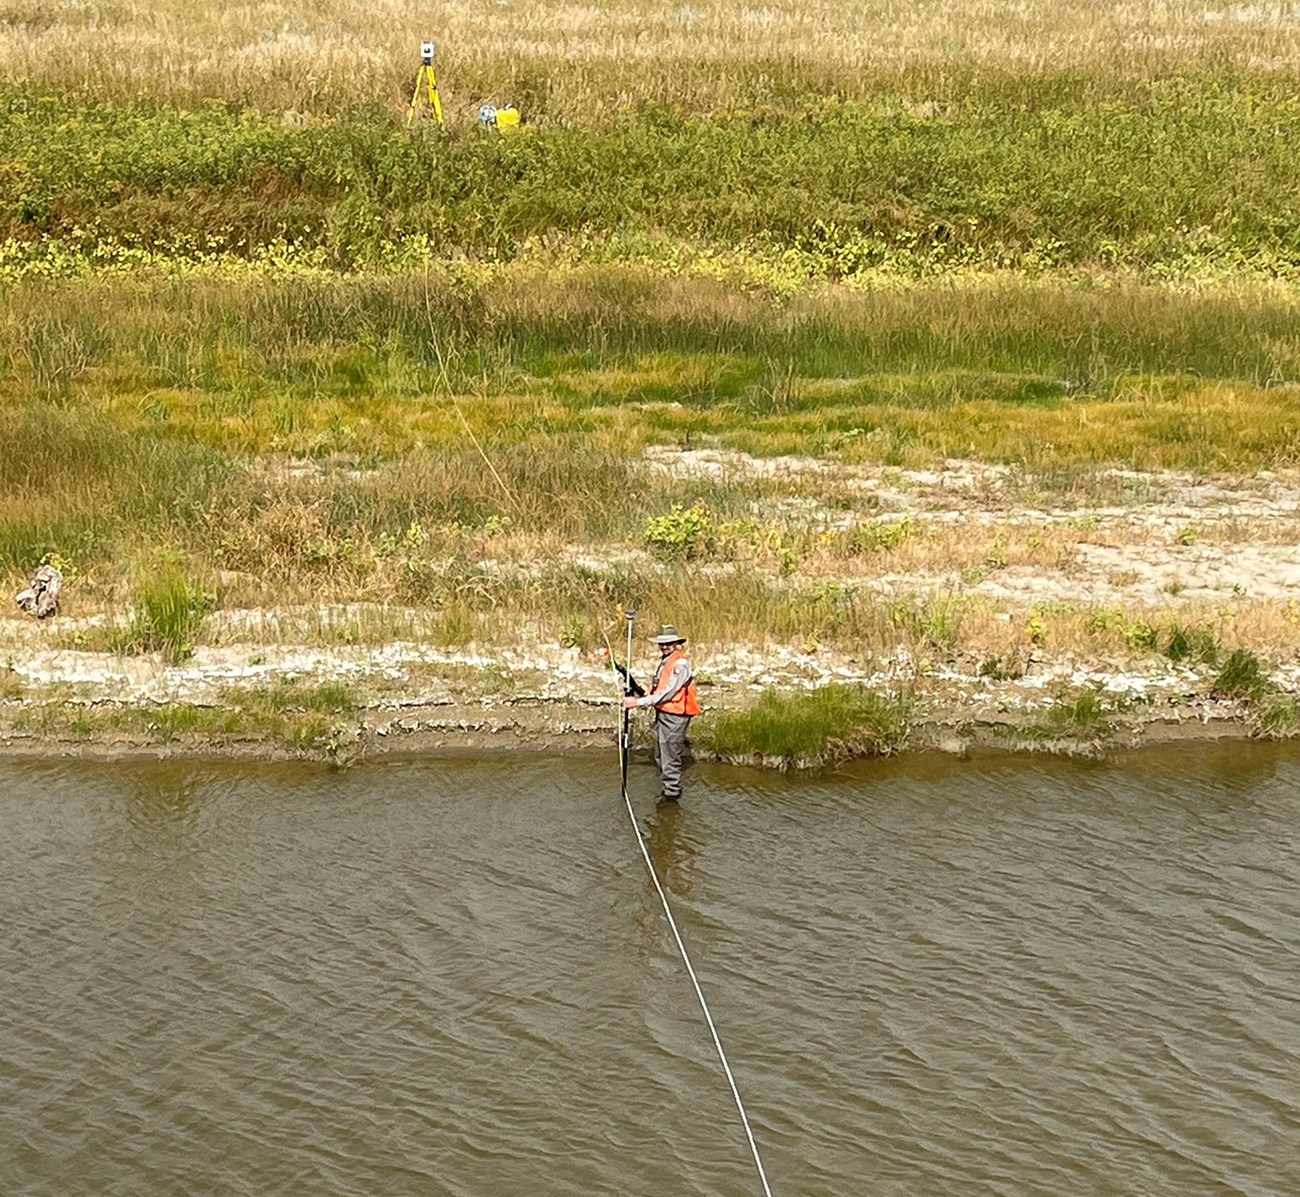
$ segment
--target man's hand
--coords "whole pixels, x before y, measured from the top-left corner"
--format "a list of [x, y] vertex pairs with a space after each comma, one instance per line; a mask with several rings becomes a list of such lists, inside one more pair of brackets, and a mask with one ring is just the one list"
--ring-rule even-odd
[[633, 697], [625, 697], [623, 700], [623, 709], [628, 710], [635, 709], [638, 704], [637, 699]]

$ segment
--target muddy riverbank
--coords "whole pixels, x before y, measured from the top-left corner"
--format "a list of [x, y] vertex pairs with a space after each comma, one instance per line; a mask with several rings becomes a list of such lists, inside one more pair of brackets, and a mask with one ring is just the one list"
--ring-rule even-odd
[[[411, 648], [416, 669], [396, 667], [391, 645], [382, 664], [365, 654], [325, 655], [274, 649], [249, 670], [241, 688], [203, 678], [204, 653], [181, 667], [82, 653], [81, 667], [103, 669], [96, 682], [58, 683], [0, 701], [0, 757], [319, 759], [345, 764], [372, 757], [459, 753], [598, 753], [611, 751], [618, 713], [603, 663], [573, 649], [499, 655], [491, 668], [476, 653], [432, 654]], [[762, 664], [760, 654], [733, 651], [722, 667], [703, 672], [701, 692], [708, 716], [743, 709], [761, 692], [796, 693], [825, 684], [861, 684], [908, 697], [911, 714], [898, 750], [943, 752], [1020, 751], [1096, 756], [1121, 748], [1221, 739], [1244, 739], [1259, 734], [1258, 712], [1249, 701], [1214, 696], [1207, 672], [1179, 666], [1141, 673], [1063, 662], [1030, 666], [1020, 678], [993, 680], [949, 663], [940, 669], [905, 659], [868, 671], [841, 659], [818, 661], [816, 654], [789, 654], [780, 668]], [[347, 678], [351, 709], [320, 711], [317, 695]], [[1086, 718], [1073, 714], [1066, 696], [1096, 695]], [[641, 714], [638, 740], [648, 744], [649, 716]], [[1297, 686], [1290, 668], [1278, 674], [1289, 693]]]

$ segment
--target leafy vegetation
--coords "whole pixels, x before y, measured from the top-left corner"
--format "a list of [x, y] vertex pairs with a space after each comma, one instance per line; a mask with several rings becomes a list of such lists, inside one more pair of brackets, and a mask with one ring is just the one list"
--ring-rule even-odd
[[669, 512], [662, 515], [648, 517], [643, 527], [643, 536], [646, 544], [659, 556], [672, 560], [696, 558], [707, 555], [711, 548], [713, 537], [712, 517], [706, 508], [697, 503], [685, 510], [681, 504], [674, 504]]

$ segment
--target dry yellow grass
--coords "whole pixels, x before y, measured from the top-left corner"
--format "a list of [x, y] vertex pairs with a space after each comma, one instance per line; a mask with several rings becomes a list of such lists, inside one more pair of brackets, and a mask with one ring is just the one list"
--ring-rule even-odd
[[214, 96], [301, 111], [376, 100], [395, 106], [407, 102], [421, 37], [436, 38], [444, 97], [452, 111], [469, 112], [490, 88], [509, 87], [555, 116], [580, 118], [594, 105], [650, 101], [713, 109], [734, 102], [733, 71], [758, 64], [773, 83], [817, 71], [849, 94], [870, 89], [879, 79], [941, 66], [1026, 73], [1082, 70], [1140, 74], [1162, 65], [1209, 62], [1256, 70], [1293, 70], [1300, 65], [1300, 7], [1291, 1], [1249, 4], [1207, 0], [1072, 0], [940, 0], [922, 4], [883, 0], [777, 0], [767, 3], [566, 3], [562, 0], [471, 5], [437, 2], [418, 8], [392, 1], [323, 0], [310, 6], [271, 3], [230, 7], [173, 0], [135, 0], [129, 5], [7, 0], [0, 5], [0, 79], [37, 81], [117, 99], [141, 95], [187, 102]]

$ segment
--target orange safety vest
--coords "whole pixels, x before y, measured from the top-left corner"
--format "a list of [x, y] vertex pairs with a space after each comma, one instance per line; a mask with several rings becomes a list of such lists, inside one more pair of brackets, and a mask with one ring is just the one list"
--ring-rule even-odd
[[[677, 715], [695, 716], [701, 712], [696, 693], [695, 679], [692, 675], [685, 685], [663, 703], [656, 704], [655, 709], [662, 712]], [[684, 659], [686, 654], [677, 648], [662, 660], [655, 674], [653, 690], [659, 689], [660, 679], [672, 670], [678, 659]]]

